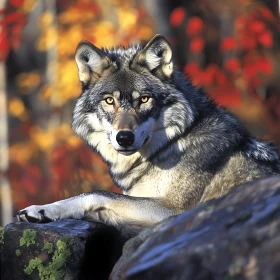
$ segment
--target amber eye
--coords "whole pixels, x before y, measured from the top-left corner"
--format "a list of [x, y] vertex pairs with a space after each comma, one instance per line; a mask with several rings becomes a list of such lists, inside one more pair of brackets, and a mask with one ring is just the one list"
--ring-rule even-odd
[[141, 98], [141, 102], [144, 103], [148, 102], [149, 98], [148, 96], [144, 96], [142, 97]]
[[114, 101], [115, 100], [111, 97], [107, 97], [105, 100], [106, 103], [110, 105], [113, 105]]

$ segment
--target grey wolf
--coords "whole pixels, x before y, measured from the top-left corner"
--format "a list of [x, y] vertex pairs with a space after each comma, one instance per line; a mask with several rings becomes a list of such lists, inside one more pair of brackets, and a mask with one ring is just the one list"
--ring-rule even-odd
[[70, 218], [98, 221], [135, 233], [142, 229], [173, 215], [178, 214], [193, 206], [223, 194], [236, 185], [259, 178], [280, 174], [280, 162], [276, 149], [269, 143], [255, 139], [234, 117], [207, 97], [201, 89], [196, 88], [181, 72], [174, 70], [171, 47], [163, 36], [157, 35], [143, 47], [139, 46], [119, 47], [111, 49], [99, 49], [89, 42], [83, 40], [77, 47], [75, 57], [82, 89], [82, 93], [75, 105], [73, 116], [73, 129], [92, 149], [98, 153], [109, 166], [112, 177], [124, 194], [119, 194], [102, 191], [95, 191], [45, 205], [34, 205], [19, 211], [16, 215], [20, 221], [41, 222]]

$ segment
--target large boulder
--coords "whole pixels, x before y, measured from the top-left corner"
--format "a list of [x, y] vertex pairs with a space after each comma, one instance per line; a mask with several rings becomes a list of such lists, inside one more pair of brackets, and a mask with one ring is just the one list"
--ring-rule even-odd
[[280, 279], [280, 177], [275, 177], [244, 184], [233, 189], [224, 196], [193, 208], [178, 216], [170, 218], [149, 229], [144, 230], [137, 236], [126, 243], [122, 256], [114, 268], [110, 278], [111, 280], [129, 279], [133, 280], [140, 279], [182, 280], [249, 279], [263, 279], [276, 280]]
[[123, 241], [118, 232], [113, 228], [100, 223], [91, 223], [79, 220], [60, 220], [62, 221], [53, 222], [46, 224], [16, 223], [12, 223], [6, 226], [4, 232], [4, 238], [1, 242], [1, 280], [8, 280], [31, 279], [50, 280], [68, 279], [66, 280], [108, 279], [113, 266], [121, 254], [121, 250]]

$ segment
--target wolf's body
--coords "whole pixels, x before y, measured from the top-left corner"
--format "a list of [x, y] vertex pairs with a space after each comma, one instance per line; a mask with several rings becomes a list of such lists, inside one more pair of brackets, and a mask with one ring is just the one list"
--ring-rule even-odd
[[197, 204], [221, 195], [233, 187], [244, 182], [272, 175], [280, 174], [280, 162], [276, 151], [270, 144], [254, 139], [238, 122], [234, 117], [208, 99], [201, 90], [196, 88], [179, 72], [173, 70], [171, 47], [162, 36], [157, 35], [143, 48], [138, 46], [108, 50], [100, 50], [88, 42], [83, 41], [77, 46], [76, 59], [83, 91], [76, 104], [73, 117], [73, 129], [81, 137], [108, 163], [113, 180], [123, 190], [123, 195], [100, 191], [89, 193], [47, 205], [28, 207], [16, 213], [20, 220], [36, 221], [53, 220], [68, 218], [86, 219], [104, 222], [120, 228], [124, 227], [133, 230], [151, 225], [171, 215], [177, 214]]

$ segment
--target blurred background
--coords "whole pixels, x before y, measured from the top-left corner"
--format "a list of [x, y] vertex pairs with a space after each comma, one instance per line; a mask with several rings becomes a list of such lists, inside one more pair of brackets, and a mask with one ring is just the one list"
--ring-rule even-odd
[[174, 50], [174, 58], [178, 68], [191, 78], [195, 84], [201, 86], [220, 104], [225, 106], [239, 117], [243, 123], [255, 136], [272, 141], [280, 147], [280, 37], [279, 6], [278, 0], [176, 0], [36, 0], [0, 0], [0, 189], [0, 224], [4, 225], [12, 221], [12, 213], [31, 204], [43, 204], [96, 189], [119, 191], [112, 183], [106, 167], [102, 160], [73, 134], [71, 128], [72, 112], [75, 100], [81, 93], [74, 56], [75, 48], [79, 41], [84, 39], [93, 42], [97, 47], [144, 43], [157, 33], [164, 35], [170, 42]]

